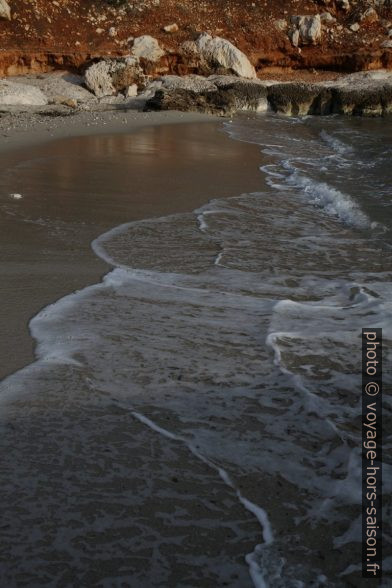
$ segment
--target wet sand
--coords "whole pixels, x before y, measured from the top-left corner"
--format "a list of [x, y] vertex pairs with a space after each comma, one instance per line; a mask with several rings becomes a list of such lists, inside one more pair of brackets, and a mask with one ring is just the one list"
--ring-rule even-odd
[[[28, 332], [28, 321], [42, 308], [71, 292], [98, 281], [110, 268], [91, 251], [91, 241], [111, 227], [128, 221], [192, 210], [213, 198], [236, 195], [242, 192], [259, 190], [262, 179], [259, 171], [260, 155], [257, 147], [231, 140], [220, 131], [222, 122], [200, 115], [167, 113], [149, 115], [132, 112], [123, 114], [101, 113], [95, 124], [83, 123], [83, 118], [73, 117], [43, 129], [32, 128], [30, 132], [14, 131], [1, 143], [2, 167], [0, 178], [0, 265], [1, 269], [0, 316], [2, 337], [0, 343], [0, 379], [34, 360], [34, 343]], [[23, 197], [17, 201], [9, 196], [19, 192]]]

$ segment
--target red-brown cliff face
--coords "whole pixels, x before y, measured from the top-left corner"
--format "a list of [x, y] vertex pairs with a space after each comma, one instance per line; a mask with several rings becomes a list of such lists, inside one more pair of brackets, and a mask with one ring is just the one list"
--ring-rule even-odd
[[[261, 77], [286, 73], [292, 68], [298, 70], [356, 71], [361, 69], [392, 68], [392, 27], [392, 0], [253, 0], [145, 0], [7, 0], [11, 8], [11, 20], [0, 19], [0, 75], [45, 71], [54, 68], [81, 68], [94, 57], [123, 55], [128, 53], [134, 37], [145, 34], [155, 36], [168, 51], [168, 55], [159, 66], [162, 72], [187, 73], [178, 56], [178, 48], [182, 42], [193, 38], [203, 31], [229, 39], [249, 56]], [[330, 13], [322, 18], [322, 38], [316, 45], [294, 46], [291, 35], [291, 17], [295, 15], [313, 15]], [[163, 28], [174, 23], [178, 26], [178, 31], [167, 33]]]

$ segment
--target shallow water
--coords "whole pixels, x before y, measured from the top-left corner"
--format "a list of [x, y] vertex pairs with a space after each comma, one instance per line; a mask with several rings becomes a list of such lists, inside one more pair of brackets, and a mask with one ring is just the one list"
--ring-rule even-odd
[[[228, 586], [239, 587], [360, 586], [361, 431], [361, 328], [382, 326], [385, 349], [384, 365], [390, 366], [392, 329], [391, 280], [391, 122], [333, 118], [288, 119], [269, 117], [240, 117], [225, 124], [222, 133], [260, 146], [260, 191], [214, 200], [195, 211], [124, 224], [100, 236], [92, 244], [95, 254], [115, 268], [103, 280], [44, 309], [30, 322], [31, 331], [37, 342], [37, 361], [0, 384], [4, 407], [5, 444], [18, 463], [6, 490], [19, 498], [5, 516], [6, 558], [18, 567], [19, 585], [45, 585], [154, 586]], [[391, 584], [392, 556], [388, 549], [390, 512], [391, 466], [385, 463], [385, 587]], [[391, 413], [390, 397], [386, 397], [384, 411], [386, 437]], [[392, 383], [388, 367], [383, 370], [387, 387]], [[9, 578], [9, 564], [3, 564], [4, 578]]]

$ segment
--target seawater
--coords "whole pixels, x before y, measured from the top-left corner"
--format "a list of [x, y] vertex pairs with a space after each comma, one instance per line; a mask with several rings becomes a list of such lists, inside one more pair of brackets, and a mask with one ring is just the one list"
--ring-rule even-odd
[[[214, 200], [191, 213], [126, 223], [102, 235], [91, 244], [95, 253], [114, 267], [100, 283], [70, 295], [41, 311], [29, 324], [36, 343], [36, 362], [0, 383], [5, 429], [8, 410], [23, 410], [27, 398], [36, 397], [34, 438], [41, 463], [40, 475], [28, 480], [17, 515], [9, 514], [8, 557], [19, 562], [21, 583], [28, 582], [31, 565], [40, 570], [42, 584], [68, 586], [77, 578], [80, 585], [129, 586], [335, 587], [361, 585], [361, 328], [383, 327], [385, 385], [390, 391], [392, 321], [391, 192], [392, 121], [322, 118], [287, 119], [274, 116], [243, 117], [224, 123], [221, 130], [234, 139], [259, 145], [261, 191]], [[384, 467], [385, 535], [384, 587], [391, 584], [392, 556], [388, 551], [391, 514], [391, 468], [388, 455], [391, 402], [387, 393], [384, 405], [386, 462]], [[45, 492], [45, 482], [56, 473], [61, 477], [56, 492]], [[21, 480], [29, 477], [29, 466], [19, 463]], [[44, 448], [49, 439], [54, 449]]]

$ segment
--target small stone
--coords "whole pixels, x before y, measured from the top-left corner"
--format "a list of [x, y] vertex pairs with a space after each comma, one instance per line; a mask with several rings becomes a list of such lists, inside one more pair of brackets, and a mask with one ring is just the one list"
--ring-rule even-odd
[[59, 96], [54, 96], [52, 100], [51, 101], [52, 104], [57, 105], [62, 105], [67, 106], [74, 109], [77, 108], [78, 104], [77, 100], [75, 99], [64, 96], [58, 95]]
[[349, 1], [350, 0], [338, 0], [337, 5], [343, 10], [347, 12], [350, 11], [351, 7]]
[[163, 30], [167, 33], [174, 33], [179, 31], [179, 26], [175, 23], [171, 24], [170, 24], [163, 27]]
[[291, 39], [294, 46], [303, 45], [315, 45], [320, 43], [322, 35], [322, 24], [320, 15], [311, 16], [303, 15], [299, 15], [297, 16], [291, 16], [291, 22], [295, 28], [291, 35]]
[[0, 18], [11, 20], [11, 10], [9, 5], [7, 1], [5, 0], [0, 0]]
[[128, 87], [125, 92], [125, 97], [127, 98], [136, 97], [138, 93], [138, 88], [137, 84], [133, 84], [129, 86]]
[[382, 48], [388, 49], [392, 49], [392, 40], [386, 40], [379, 46]]
[[132, 54], [140, 58], [146, 59], [147, 61], [154, 62], [158, 62], [165, 53], [160, 46], [156, 39], [148, 35], [144, 35], [134, 39]]
[[371, 7], [365, 11], [362, 15], [360, 20], [362, 21], [360, 22], [372, 23], [377, 22], [379, 19], [378, 15], [375, 9]]
[[109, 37], [113, 38], [117, 36], [117, 31], [115, 27], [110, 27], [108, 33]]
[[325, 12], [320, 15], [321, 22], [327, 24], [332, 24], [336, 22], [336, 18], [332, 16], [329, 12]]
[[298, 29], [297, 29], [293, 31], [291, 35], [291, 41], [294, 47], [298, 47], [300, 38], [300, 34]]
[[360, 27], [359, 23], [355, 23], [353, 24], [349, 27], [352, 32], [358, 32], [360, 28]]
[[279, 30], [284, 31], [287, 29], [288, 25], [287, 21], [284, 19], [279, 19], [275, 21], [275, 27]]

